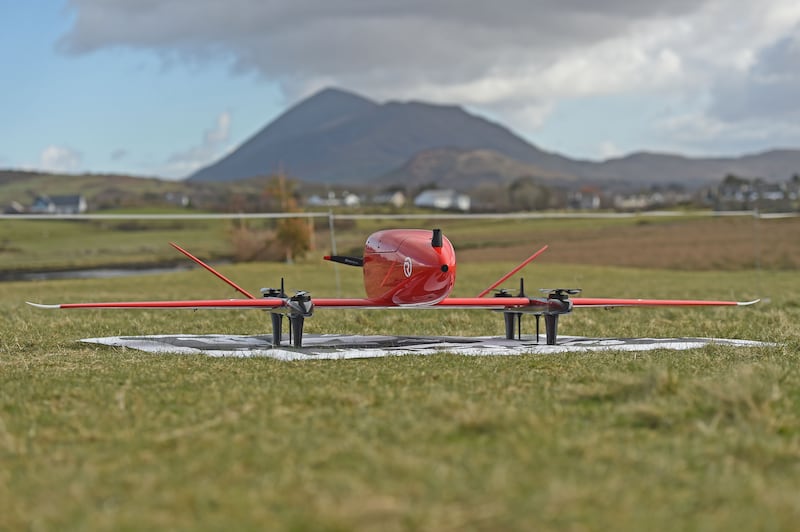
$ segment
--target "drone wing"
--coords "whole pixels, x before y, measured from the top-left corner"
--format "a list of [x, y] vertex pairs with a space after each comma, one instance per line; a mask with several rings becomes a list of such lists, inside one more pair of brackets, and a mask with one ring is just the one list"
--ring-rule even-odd
[[178, 309], [230, 309], [234, 308], [243, 309], [271, 309], [280, 307], [285, 305], [285, 300], [277, 298], [265, 298], [261, 299], [231, 299], [209, 300], [143, 301], [113, 302], [71, 303], [50, 305], [27, 302], [28, 304], [38, 308], [51, 309]]
[[759, 299], [745, 302], [718, 300], [671, 300], [649, 299], [626, 299], [604, 298], [571, 298], [570, 300], [574, 307], [603, 308], [626, 307], [648, 307], [671, 306], [746, 306], [754, 304], [760, 301]]
[[[56, 304], [51, 305], [28, 302], [31, 306], [46, 309], [188, 309], [192, 310], [207, 309], [254, 309], [267, 310], [285, 307], [290, 298], [263, 298], [259, 299], [227, 299], [205, 300], [97, 302]], [[501, 310], [510, 308], [525, 307], [535, 306], [537, 301], [522, 297], [511, 297], [507, 298], [448, 298], [435, 305], [403, 306], [386, 304], [363, 298], [310, 298], [315, 308], [334, 309], [400, 309], [439, 308], [456, 309], [460, 308]]]
[[[448, 298], [434, 305], [407, 306], [389, 305], [362, 298], [311, 298], [315, 308], [336, 309], [485, 309], [491, 310], [518, 309], [533, 309], [548, 306], [547, 300], [522, 297], [475, 298]], [[50, 305], [28, 302], [28, 304], [38, 308], [51, 309], [190, 309], [252, 309], [269, 310], [286, 306], [287, 299], [275, 298], [262, 298], [258, 299], [232, 299], [153, 301], [102, 302], [55, 304]], [[756, 303], [760, 300], [742, 302], [718, 300], [675, 300], [600, 298], [571, 298], [572, 306], [576, 308], [652, 307], [663, 306], [748, 306]]]

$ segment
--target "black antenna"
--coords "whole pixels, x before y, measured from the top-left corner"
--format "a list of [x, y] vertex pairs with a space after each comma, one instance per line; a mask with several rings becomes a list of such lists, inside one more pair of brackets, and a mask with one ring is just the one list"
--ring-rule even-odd
[[441, 229], [433, 229], [433, 233], [432, 237], [431, 244], [433, 248], [440, 248], [443, 246], [443, 242], [442, 233]]

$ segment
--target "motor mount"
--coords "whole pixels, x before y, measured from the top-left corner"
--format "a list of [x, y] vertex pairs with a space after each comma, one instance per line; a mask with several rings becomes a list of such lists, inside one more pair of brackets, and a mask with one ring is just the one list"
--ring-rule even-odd
[[[531, 299], [531, 303], [536, 301], [541, 303], [532, 310], [520, 310], [510, 309], [502, 311], [504, 315], [505, 335], [506, 339], [522, 339], [521, 319], [523, 314], [534, 314], [536, 321], [536, 340], [538, 344], [540, 332], [540, 318], [544, 316], [546, 341], [547, 345], [556, 345], [557, 341], [558, 318], [562, 314], [570, 313], [573, 307], [569, 297], [581, 293], [581, 289], [575, 288], [547, 288], [539, 290], [547, 297]], [[495, 297], [515, 297], [513, 293], [507, 289], [495, 290]], [[517, 297], [527, 297], [524, 292], [524, 279], [520, 279], [520, 285]]]

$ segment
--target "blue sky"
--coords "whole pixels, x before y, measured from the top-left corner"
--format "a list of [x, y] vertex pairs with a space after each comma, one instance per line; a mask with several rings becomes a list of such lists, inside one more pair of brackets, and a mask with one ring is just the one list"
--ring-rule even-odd
[[44, 0], [29, 2], [0, 0], [0, 67], [3, 81], [0, 105], [0, 167], [75, 172], [108, 172], [180, 178], [226, 154], [294, 103], [325, 86], [337, 86], [379, 101], [416, 99], [458, 105], [506, 124], [537, 146], [578, 158], [602, 159], [642, 150], [701, 155], [736, 155], [778, 147], [800, 148], [800, 4], [794, 0], [769, 0], [757, 3], [734, 0], [667, 0], [634, 4], [621, 0], [578, 1], [502, 0], [490, 4], [478, 0], [396, 1], [319, 0], [229, 1], [197, 0]]
[[[277, 86], [248, 75], [232, 75], [224, 62], [168, 64], [154, 52], [113, 47], [80, 55], [71, 55], [59, 50], [59, 39], [67, 32], [74, 18], [65, 8], [64, 2], [9, 2], [1, 4], [0, 61], [4, 75], [0, 114], [5, 118], [0, 125], [0, 167], [54, 170], [126, 173], [167, 177], [182, 177], [196, 168], [193, 161], [182, 163], [179, 155], [200, 151], [199, 158], [206, 163], [249, 136], [280, 113], [285, 103]], [[208, 132], [217, 132], [221, 140], [210, 147], [204, 139]], [[220, 116], [229, 115], [229, 126], [220, 126]]]

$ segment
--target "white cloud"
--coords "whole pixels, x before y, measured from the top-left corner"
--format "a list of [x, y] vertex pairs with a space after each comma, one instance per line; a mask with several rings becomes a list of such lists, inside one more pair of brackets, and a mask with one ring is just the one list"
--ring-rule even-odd
[[200, 60], [231, 57], [236, 70], [257, 72], [282, 86], [292, 100], [331, 83], [362, 91], [375, 97], [449, 98], [451, 93], [468, 93], [459, 103], [498, 105], [511, 99], [525, 102], [613, 90], [626, 90], [670, 77], [680, 65], [679, 56], [660, 43], [673, 34], [669, 26], [693, 13], [710, 1], [664, 0], [657, 4], [607, 0], [601, 2], [505, 0], [488, 4], [482, 0], [443, 0], [437, 2], [378, 0], [366, 4], [352, 0], [275, 0], [271, 2], [231, 0], [223, 4], [210, 0], [165, 0], [144, 5], [138, 0], [72, 0], [76, 13], [75, 27], [62, 40], [62, 48], [78, 53], [118, 45]]
[[[410, 98], [467, 105], [532, 134], [556, 107], [575, 99], [628, 94], [651, 99], [656, 109], [666, 101], [679, 101], [705, 115], [694, 120], [733, 122], [770, 109], [757, 105], [776, 98], [789, 105], [800, 82], [796, 79], [768, 86], [758, 81], [759, 68], [768, 62], [776, 68], [798, 68], [796, 62], [777, 62], [768, 53], [797, 33], [800, 22], [800, 3], [795, 0], [664, 0], [653, 2], [563, 0], [559, 3], [542, 0], [440, 0], [436, 2], [379, 0], [366, 3], [355, 0], [227, 0], [161, 0], [153, 3], [136, 0], [71, 0], [75, 15], [73, 28], [63, 37], [60, 48], [74, 54], [118, 46], [154, 51], [168, 60], [229, 61], [234, 72], [254, 72], [281, 87], [290, 102], [330, 84], [355, 90], [380, 100]], [[176, 155], [173, 162], [191, 165], [207, 151], [201, 146]], [[714, 133], [722, 143], [731, 129], [719, 126]], [[789, 119], [781, 112], [773, 118], [787, 128]]]
[[800, 93], [800, 24], [796, 29], [794, 35], [785, 36], [773, 44], [761, 50], [754, 58], [745, 72], [731, 72], [719, 78], [713, 88], [716, 97], [711, 111], [722, 120], [737, 121], [758, 118], [780, 121], [789, 117], [796, 121], [800, 116], [800, 103], [797, 98]]
[[41, 152], [38, 167], [39, 169], [50, 172], [76, 172], [82, 167], [82, 157], [79, 152], [63, 146], [49, 145]]
[[225, 153], [230, 147], [226, 145], [230, 139], [231, 114], [228, 110], [218, 114], [215, 125], [204, 132], [202, 142], [197, 145], [170, 155], [164, 167], [158, 172], [171, 177], [182, 177], [213, 161]]
[[622, 151], [611, 141], [603, 141], [599, 147], [599, 153], [603, 159], [607, 159], [619, 157], [622, 155]]

